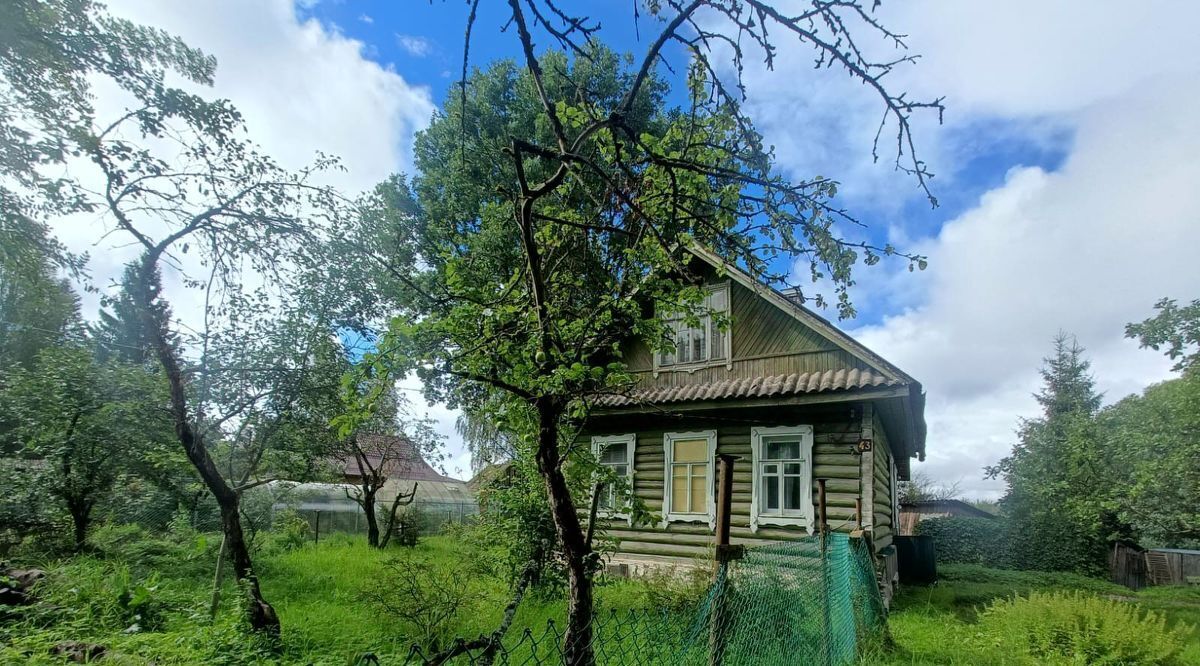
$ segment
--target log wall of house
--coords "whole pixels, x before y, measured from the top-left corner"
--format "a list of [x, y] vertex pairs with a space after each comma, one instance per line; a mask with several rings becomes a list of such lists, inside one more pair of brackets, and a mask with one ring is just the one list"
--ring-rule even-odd
[[[717, 430], [717, 453], [737, 456], [734, 466], [731, 523], [732, 543], [749, 545], [807, 537], [807, 530], [797, 527], [760, 526], [756, 532], [750, 531], [750, 513], [753, 476], [751, 454], [751, 425], [721, 423], [698, 418], [678, 420], [665, 424], [636, 428], [633, 492], [656, 518], [654, 524], [631, 527], [622, 519], [602, 520], [607, 536], [619, 541], [619, 552], [632, 554], [712, 558], [713, 533], [706, 522], [662, 524], [665, 471], [664, 433]], [[861, 457], [853, 451], [862, 434], [861, 406], [845, 405], [838, 409], [816, 411], [779, 421], [773, 425], [811, 425], [814, 429], [813, 464], [813, 501], [816, 506], [817, 478], [826, 478], [827, 514], [831, 529], [848, 532], [855, 528], [855, 504], [861, 489]], [[584, 436], [629, 434], [631, 430], [621, 431], [620, 425], [589, 431]]]
[[871, 513], [871, 523], [875, 550], [882, 549], [891, 544], [896, 530], [896, 522], [894, 502], [893, 471], [895, 464], [894, 457], [886, 433], [878, 416], [873, 414], [873, 463], [871, 477], [873, 487]]

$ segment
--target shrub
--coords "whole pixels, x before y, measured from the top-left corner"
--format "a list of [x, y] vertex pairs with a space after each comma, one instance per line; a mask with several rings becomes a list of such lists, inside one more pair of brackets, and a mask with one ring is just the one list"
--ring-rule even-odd
[[420, 645], [431, 652], [441, 649], [452, 637], [451, 632], [476, 605], [479, 596], [471, 586], [472, 577], [467, 564], [459, 562], [451, 563], [414, 555], [390, 558], [384, 565], [384, 570], [373, 580], [365, 581], [360, 596], [379, 611], [395, 619], [402, 637]]
[[1004, 567], [1009, 558], [1006, 534], [1001, 521], [987, 518], [947, 517], [927, 519], [919, 522], [915, 534], [932, 536], [938, 564], [979, 564], [996, 567]]
[[643, 577], [649, 608], [671, 611], [693, 611], [700, 606], [712, 586], [713, 574], [711, 569], [704, 567], [685, 567], [681, 570], [661, 568], [653, 569]]
[[428, 531], [430, 522], [427, 514], [423, 508], [416, 504], [412, 504], [398, 509], [395, 515], [395, 521], [393, 526], [394, 538], [397, 544], [408, 547], [413, 547], [417, 545], [421, 536]]
[[1034, 664], [1145, 665], [1168, 665], [1180, 663], [1177, 659], [1185, 644], [1190, 627], [1180, 626], [1168, 630], [1165, 617], [1152, 611], [1141, 613], [1136, 606], [1079, 592], [1032, 592], [1026, 597], [1016, 597], [996, 602], [982, 614], [980, 621], [980, 636], [1001, 652]]
[[270, 532], [266, 534], [263, 545], [264, 554], [275, 554], [292, 551], [299, 548], [309, 541], [309, 525], [306, 519], [293, 509], [287, 508], [276, 512], [272, 520]]

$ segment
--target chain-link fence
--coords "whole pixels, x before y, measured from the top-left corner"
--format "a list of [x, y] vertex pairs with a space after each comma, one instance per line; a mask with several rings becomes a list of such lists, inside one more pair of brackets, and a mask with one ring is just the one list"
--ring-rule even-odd
[[[723, 664], [729, 666], [787, 664], [838, 666], [854, 662], [863, 643], [884, 629], [884, 609], [876, 581], [873, 559], [864, 540], [837, 533], [798, 541], [749, 548], [743, 558], [721, 569], [699, 607], [689, 612], [644, 611], [596, 613], [592, 626], [592, 649], [597, 665], [676, 665]], [[499, 645], [463, 649], [466, 643], [458, 643], [459, 655], [428, 654], [415, 646], [409, 654], [409, 664], [506, 664], [519, 665], [564, 663], [564, 624], [552, 620], [541, 630], [528, 629], [505, 637]]]

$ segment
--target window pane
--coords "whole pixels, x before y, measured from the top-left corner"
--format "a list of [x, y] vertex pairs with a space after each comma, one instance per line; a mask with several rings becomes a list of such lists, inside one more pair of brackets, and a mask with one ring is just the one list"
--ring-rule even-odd
[[[673, 470], [672, 485], [672, 494], [670, 511], [674, 513], [687, 512], [687, 499], [688, 483], [686, 475], [686, 466], [678, 466]], [[683, 471], [683, 475], [676, 474], [679, 471]]]
[[601, 509], [611, 509], [613, 505], [613, 489], [607, 485], [600, 486], [598, 493], [598, 507]]
[[703, 439], [696, 439], [694, 440], [677, 440], [673, 442], [673, 462], [703, 462], [707, 461], [707, 440]]
[[660, 365], [665, 366], [674, 364], [674, 354], [665, 350], [660, 353], [659, 362]]
[[707, 359], [706, 334], [705, 335], [706, 324], [702, 324], [701, 328], [690, 330], [691, 342], [691, 359], [694, 361], [701, 361]]
[[709, 292], [707, 305], [709, 309], [720, 312], [726, 312], [728, 308], [728, 292], [726, 288], [720, 288]]
[[706, 490], [707, 480], [705, 465], [693, 465], [691, 484], [692, 491], [690, 512], [695, 513], [703, 513], [706, 509], [706, 500], [707, 494]]
[[803, 499], [801, 496], [801, 478], [797, 476], [784, 477], [784, 505], [787, 510], [800, 510]]
[[679, 363], [686, 363], [692, 361], [691, 352], [691, 347], [690, 343], [691, 335], [690, 329], [684, 329], [680, 330], [677, 336], [676, 343], [676, 350]]
[[800, 444], [796, 441], [768, 441], [766, 447], [765, 458], [774, 460], [787, 459], [800, 459]]
[[715, 359], [725, 359], [725, 354], [724, 346], [725, 342], [725, 333], [719, 330], [715, 324], [710, 324], [711, 336], [711, 343], [710, 358]]
[[613, 465], [611, 466], [615, 474], [624, 477], [628, 476], [628, 466], [624, 464], [617, 465]]
[[786, 463], [784, 466], [784, 474], [791, 475], [802, 475], [802, 463]]
[[763, 473], [773, 475], [778, 474], [778, 464], [767, 464], [763, 466]]
[[779, 480], [777, 476], [764, 476], [763, 480], [764, 496], [764, 509], [770, 511], [777, 511], [779, 508]]
[[626, 462], [627, 453], [627, 449], [624, 443], [612, 444], [602, 447], [600, 461], [602, 463], [621, 463]]

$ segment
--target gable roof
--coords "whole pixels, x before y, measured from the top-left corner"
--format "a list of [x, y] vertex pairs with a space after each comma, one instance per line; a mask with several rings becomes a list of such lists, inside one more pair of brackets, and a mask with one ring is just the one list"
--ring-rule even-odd
[[[373, 468], [377, 469], [382, 465], [387, 476], [392, 479], [410, 481], [459, 481], [436, 471], [423, 457], [412, 442], [407, 437], [383, 434], [363, 433], [357, 436], [368, 463]], [[361, 472], [354, 455], [347, 453], [332, 456], [331, 463], [346, 477], [357, 477]]]
[[[641, 354], [636, 365], [629, 357], [632, 369], [640, 378], [636, 386], [624, 391], [596, 395], [592, 403], [600, 412], [651, 411], [671, 404], [673, 410], [763, 406], [791, 403], [876, 400], [886, 426], [898, 435], [892, 440], [908, 455], [924, 460], [926, 432], [924, 417], [925, 396], [920, 382], [833, 325], [828, 320], [705, 249], [692, 247], [689, 252], [753, 297], [755, 305], [741, 314], [763, 325], [772, 335], [775, 352], [761, 346], [742, 355], [735, 349], [740, 336], [733, 336], [735, 346], [725, 365], [659, 369], [648, 349], [631, 349], [631, 354]], [[780, 336], [779, 330], [793, 326], [807, 332], [807, 338]], [[822, 341], [814, 347], [804, 348], [801, 339]], [[901, 463], [901, 472], [907, 476], [907, 460]], [[740, 298], [733, 298], [733, 307], [736, 311]]]
[[874, 369], [889, 380], [890, 384], [920, 384], [915, 379], [871, 350], [813, 311], [768, 285], [764, 284], [741, 269], [709, 251], [695, 245], [688, 250], [695, 256], [723, 272], [736, 282], [778, 308], [804, 325], [812, 329], [840, 348]]

